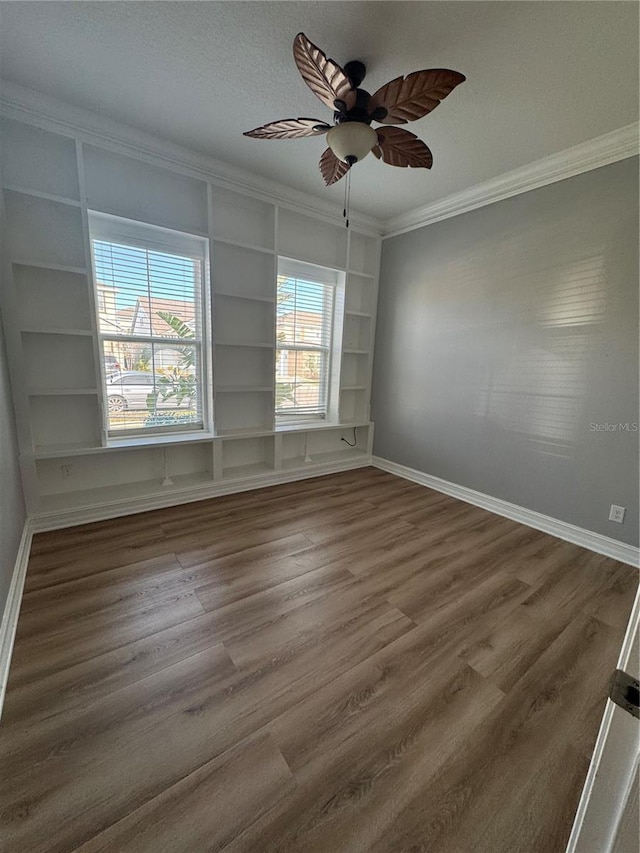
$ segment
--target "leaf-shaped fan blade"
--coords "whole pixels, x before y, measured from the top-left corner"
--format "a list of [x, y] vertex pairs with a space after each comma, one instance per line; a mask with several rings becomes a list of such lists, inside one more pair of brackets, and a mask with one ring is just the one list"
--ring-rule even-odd
[[309, 118], [298, 118], [296, 119], [285, 119], [272, 122], [244, 133], [245, 136], [264, 139], [292, 139], [325, 134], [331, 127], [323, 121]]
[[377, 129], [378, 143], [373, 149], [373, 153], [378, 159], [382, 158], [385, 163], [398, 167], [431, 168], [433, 161], [432, 154], [427, 145], [410, 132], [396, 127]]
[[431, 69], [413, 72], [405, 78], [401, 76], [388, 83], [375, 92], [370, 99], [368, 109], [370, 113], [379, 108], [386, 109], [388, 115], [377, 120], [384, 124], [403, 124], [420, 118], [432, 111], [455, 87], [466, 79], [461, 73], [446, 69]]
[[338, 181], [349, 171], [350, 167], [346, 162], [339, 160], [330, 148], [327, 148], [320, 159], [319, 166], [321, 172], [326, 186], [332, 185]]
[[305, 82], [318, 98], [331, 109], [334, 110], [334, 100], [342, 100], [349, 110], [355, 103], [356, 95], [348, 78], [340, 66], [324, 54], [321, 50], [311, 43], [303, 33], [298, 33], [294, 40], [293, 47], [294, 60]]

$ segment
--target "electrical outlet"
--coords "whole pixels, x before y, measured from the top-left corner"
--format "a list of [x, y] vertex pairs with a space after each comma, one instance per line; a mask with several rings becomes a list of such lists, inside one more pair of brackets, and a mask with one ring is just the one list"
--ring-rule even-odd
[[611, 505], [609, 520], [615, 522], [620, 523], [624, 523], [625, 508], [620, 506], [615, 505]]
[[71, 464], [61, 465], [61, 471], [63, 479], [67, 479], [71, 478], [73, 465]]

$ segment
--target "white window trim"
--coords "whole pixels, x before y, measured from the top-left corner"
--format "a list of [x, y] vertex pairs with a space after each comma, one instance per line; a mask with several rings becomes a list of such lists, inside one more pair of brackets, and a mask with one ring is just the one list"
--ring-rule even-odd
[[[210, 298], [210, 263], [209, 240], [189, 233], [89, 210], [88, 214], [91, 257], [91, 271], [93, 291], [96, 296], [96, 323], [100, 355], [98, 371], [103, 404], [103, 431], [107, 446], [116, 445], [130, 439], [144, 439], [147, 444], [161, 443], [168, 435], [207, 434], [213, 431], [213, 398], [211, 360], [212, 342]], [[111, 335], [101, 332], [97, 299], [97, 279], [93, 246], [94, 238], [157, 251], [180, 254], [195, 258], [202, 262], [201, 285], [200, 289], [201, 337], [193, 341], [199, 360], [202, 422], [114, 431], [109, 429], [106, 378], [104, 362], [104, 340], [114, 340], [125, 342], [148, 342], [149, 338], [143, 336]], [[176, 338], [156, 338], [154, 342], [176, 344]]]

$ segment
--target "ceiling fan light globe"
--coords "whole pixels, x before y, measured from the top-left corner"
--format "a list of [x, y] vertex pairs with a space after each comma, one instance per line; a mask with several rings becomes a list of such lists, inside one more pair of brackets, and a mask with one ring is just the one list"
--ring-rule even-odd
[[327, 133], [327, 143], [337, 158], [345, 162], [359, 162], [369, 153], [377, 142], [377, 134], [370, 126], [360, 122], [352, 121], [346, 121], [331, 128]]

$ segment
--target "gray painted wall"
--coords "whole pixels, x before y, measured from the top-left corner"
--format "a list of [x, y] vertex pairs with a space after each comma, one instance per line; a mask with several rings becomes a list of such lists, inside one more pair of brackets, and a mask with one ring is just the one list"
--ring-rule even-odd
[[[620, 430], [617, 424], [638, 422], [638, 159], [633, 158], [383, 241], [372, 397], [376, 455], [631, 544], [638, 544], [638, 432]], [[627, 507], [624, 525], [607, 521], [611, 503]]]
[[25, 507], [19, 471], [17, 446], [13, 408], [8, 374], [6, 353], [2, 323], [0, 317], [0, 620], [3, 613], [25, 520]]

